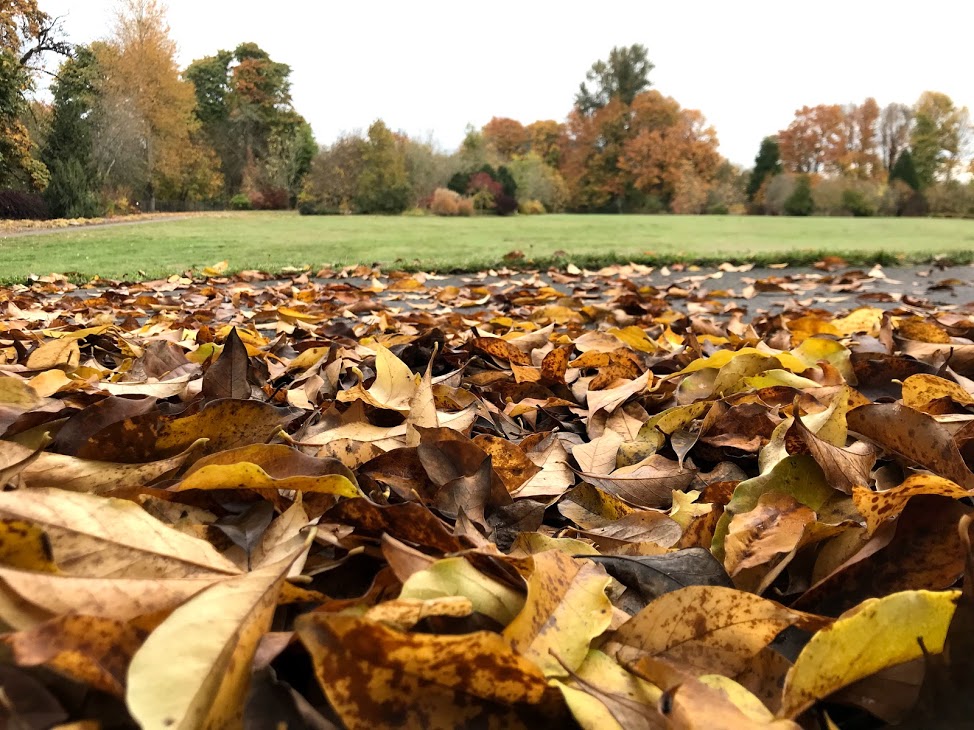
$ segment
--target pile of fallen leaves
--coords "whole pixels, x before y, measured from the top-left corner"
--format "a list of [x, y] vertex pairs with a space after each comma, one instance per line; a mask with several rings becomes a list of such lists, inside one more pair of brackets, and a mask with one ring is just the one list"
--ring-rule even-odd
[[358, 284], [341, 277], [264, 282], [259, 275], [75, 288], [59, 277], [0, 291], [0, 475], [0, 726], [11, 728], [433, 728], [478, 727], [686, 728], [944, 726], [967, 717], [974, 647], [974, 603], [970, 547], [974, 449], [974, 313], [862, 306], [839, 316], [795, 303], [772, 315], [723, 305], [718, 294], [696, 299], [604, 276], [596, 298], [580, 276], [569, 294], [534, 279], [442, 286], [422, 277], [364, 273]]

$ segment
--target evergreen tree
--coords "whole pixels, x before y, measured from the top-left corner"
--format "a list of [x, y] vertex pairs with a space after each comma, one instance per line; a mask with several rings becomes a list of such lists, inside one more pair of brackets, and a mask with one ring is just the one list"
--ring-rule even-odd
[[98, 64], [95, 55], [89, 47], [78, 47], [74, 57], [63, 64], [52, 87], [53, 97], [51, 125], [41, 157], [51, 173], [51, 180], [45, 194], [52, 216], [64, 218], [92, 217], [99, 214], [96, 173], [92, 158], [93, 153], [92, 128], [93, 111], [97, 101]]
[[814, 203], [812, 195], [810, 179], [808, 175], [802, 175], [797, 178], [794, 190], [784, 204], [785, 213], [790, 216], [810, 216], [814, 211]]
[[746, 191], [748, 201], [753, 202], [765, 180], [782, 172], [782, 168], [779, 145], [775, 137], [769, 136], [762, 141], [758, 154], [755, 159], [755, 165], [750, 177]]
[[369, 129], [367, 142], [363, 155], [363, 168], [359, 178], [356, 202], [359, 212], [377, 214], [401, 214], [410, 204], [411, 190], [403, 152], [395, 137], [382, 120], [377, 120]]
[[920, 187], [919, 177], [910, 150], [906, 148], [898, 157], [890, 172], [889, 177], [890, 183], [894, 180], [900, 180], [916, 192]]
[[575, 107], [584, 114], [589, 114], [604, 107], [614, 98], [619, 98], [625, 106], [631, 105], [637, 95], [651, 86], [649, 75], [655, 66], [648, 58], [648, 50], [639, 43], [628, 47], [614, 47], [610, 52], [608, 59], [597, 61], [586, 74], [586, 83], [581, 84], [576, 95]]

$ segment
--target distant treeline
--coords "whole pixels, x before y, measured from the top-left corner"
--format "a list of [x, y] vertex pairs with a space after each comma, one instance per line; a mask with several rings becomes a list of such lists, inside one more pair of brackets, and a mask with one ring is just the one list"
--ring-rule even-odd
[[[67, 44], [62, 25], [42, 11], [35, 0], [20, 0], [0, 6], [0, 190], [0, 215], [11, 217], [84, 217], [153, 209], [299, 209], [305, 214], [404, 213], [455, 215], [572, 212], [810, 215], [973, 215], [974, 203], [967, 158], [970, 124], [967, 112], [942, 93], [925, 92], [913, 106], [896, 103], [881, 108], [872, 97], [861, 104], [802, 107], [788, 127], [762, 140], [753, 169], [740, 169], [720, 155], [716, 131], [701, 114], [652, 88], [649, 52], [641, 44], [615, 49], [591, 66], [564, 121], [542, 120], [527, 124], [498, 116], [479, 129], [470, 126], [458, 151], [444, 152], [430, 141], [409, 138], [378, 120], [364, 133], [347, 134], [328, 146], [319, 147], [306, 120], [293, 107], [289, 68], [251, 42], [199, 59], [180, 70], [162, 5], [155, 0], [123, 0], [109, 38], [84, 47]], [[50, 103], [39, 101], [35, 89], [40, 67], [60, 56]]]

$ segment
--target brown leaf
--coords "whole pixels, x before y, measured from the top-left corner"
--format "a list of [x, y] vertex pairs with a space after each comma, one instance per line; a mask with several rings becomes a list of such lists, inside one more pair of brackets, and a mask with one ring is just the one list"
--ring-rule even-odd
[[374, 730], [400, 728], [419, 730], [442, 730], [474, 724], [492, 718], [508, 727], [525, 726], [518, 718], [519, 706], [540, 704], [546, 688], [546, 679], [532, 662], [514, 653], [504, 639], [493, 633], [480, 632], [458, 636], [437, 636], [402, 633], [363, 618], [318, 613], [301, 616], [296, 623], [296, 633], [311, 655], [317, 679], [336, 713], [350, 730]]
[[967, 466], [949, 432], [930, 416], [902, 405], [885, 403], [862, 406], [847, 413], [847, 421], [850, 429], [859, 433], [883, 447], [913, 463], [920, 464], [940, 476], [947, 478], [968, 489], [974, 489], [974, 474]]
[[251, 387], [248, 379], [250, 363], [247, 351], [234, 326], [227, 337], [220, 356], [207, 370], [202, 379], [202, 395], [208, 400], [226, 399], [248, 399], [251, 395]]

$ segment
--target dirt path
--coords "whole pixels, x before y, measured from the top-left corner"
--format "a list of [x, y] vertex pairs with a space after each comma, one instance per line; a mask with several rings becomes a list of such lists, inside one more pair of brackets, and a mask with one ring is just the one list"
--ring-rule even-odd
[[143, 216], [127, 216], [117, 219], [107, 219], [75, 225], [40, 227], [23, 227], [6, 229], [0, 228], [0, 240], [7, 239], [48, 235], [72, 231], [101, 228], [133, 226], [148, 224], [191, 220], [199, 218], [220, 217], [229, 217], [232, 213], [225, 211], [215, 211], [213, 212], [158, 214], [147, 214]]

